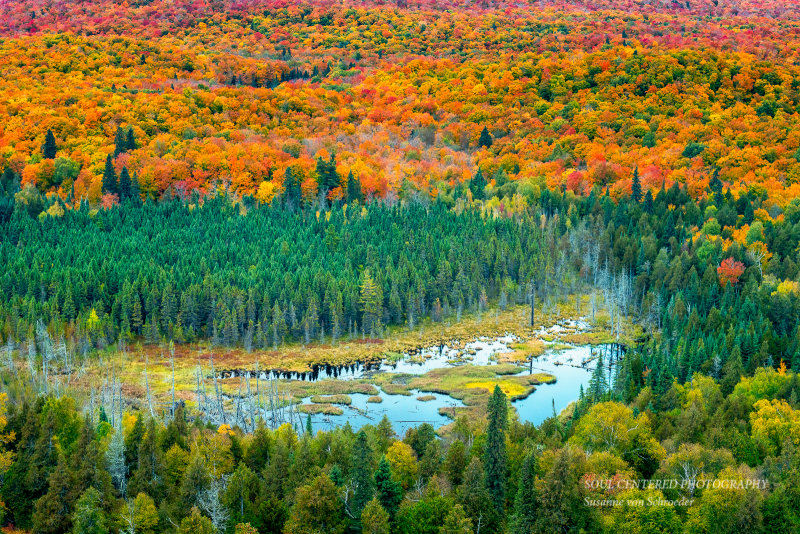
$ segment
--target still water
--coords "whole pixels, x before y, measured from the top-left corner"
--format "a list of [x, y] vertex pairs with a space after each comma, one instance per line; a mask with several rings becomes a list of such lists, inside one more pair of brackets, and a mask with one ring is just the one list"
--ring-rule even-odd
[[[326, 415], [318, 414], [311, 417], [313, 430], [328, 430], [348, 423], [355, 430], [367, 424], [377, 424], [385, 414], [399, 435], [403, 435], [407, 429], [427, 422], [436, 428], [448, 423], [453, 419], [439, 412], [464, 405], [461, 401], [440, 393], [430, 393], [413, 390], [410, 395], [389, 394], [380, 389], [379, 395], [384, 401], [380, 403], [368, 403], [369, 394], [350, 394], [352, 405], [341, 405], [344, 413], [340, 415]], [[578, 346], [560, 350], [549, 350], [520, 371], [521, 375], [543, 372], [554, 375], [557, 379], [555, 383], [539, 385], [531, 395], [513, 403], [520, 420], [538, 425], [553, 414], [554, 408], [557, 414], [578, 398], [581, 386], [587, 388], [593, 364], [581, 365], [590, 358], [590, 348], [586, 346]], [[496, 365], [495, 354], [513, 351], [508, 346], [516, 340], [512, 335], [494, 339], [478, 339], [458, 349], [445, 345], [428, 348], [415, 355], [392, 363], [387, 362], [368, 368], [357, 366], [333, 370], [323, 368], [311, 379], [334, 378], [341, 380], [365, 378], [376, 372], [397, 373], [422, 375], [432, 370], [448, 366], [468, 364], [486, 366]], [[421, 395], [433, 396], [433, 400], [421, 401], [416, 398]], [[304, 398], [301, 404], [308, 404], [311, 398]]]

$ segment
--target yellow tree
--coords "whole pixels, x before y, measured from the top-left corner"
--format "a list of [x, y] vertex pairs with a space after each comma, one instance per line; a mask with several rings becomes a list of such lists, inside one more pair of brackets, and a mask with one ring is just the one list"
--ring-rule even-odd
[[418, 463], [413, 449], [407, 444], [397, 440], [388, 450], [386, 454], [386, 458], [390, 465], [394, 477], [402, 486], [406, 490], [416, 482], [419, 469]]

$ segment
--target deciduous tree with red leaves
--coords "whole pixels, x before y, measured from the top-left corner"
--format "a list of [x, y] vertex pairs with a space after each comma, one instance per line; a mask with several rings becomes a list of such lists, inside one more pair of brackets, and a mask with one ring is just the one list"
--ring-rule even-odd
[[717, 271], [720, 283], [723, 287], [728, 283], [735, 286], [739, 281], [739, 277], [743, 274], [745, 267], [743, 263], [735, 260], [731, 257], [729, 257], [721, 262], [720, 266], [717, 269]]

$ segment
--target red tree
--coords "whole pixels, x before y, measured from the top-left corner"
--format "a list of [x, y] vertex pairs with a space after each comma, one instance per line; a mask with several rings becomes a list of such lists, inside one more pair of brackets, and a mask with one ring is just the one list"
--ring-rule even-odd
[[736, 261], [731, 257], [730, 257], [722, 261], [721, 265], [717, 269], [720, 284], [724, 287], [728, 283], [735, 286], [739, 281], [739, 277], [743, 274], [745, 267], [743, 263]]

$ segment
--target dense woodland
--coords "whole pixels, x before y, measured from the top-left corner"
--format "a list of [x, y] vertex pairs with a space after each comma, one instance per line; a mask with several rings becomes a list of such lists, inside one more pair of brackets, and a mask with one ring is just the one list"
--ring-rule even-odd
[[[797, 2], [751, 1], [433, 2], [315, 2], [161, 0], [0, 2], [0, 404], [0, 524], [5, 533], [454, 534], [585, 532], [791, 533], [800, 531], [800, 80]], [[356, 432], [348, 426], [314, 434], [310, 425], [245, 428], [212, 425], [182, 402], [153, 414], [119, 383], [112, 404], [87, 402], [84, 372], [67, 388], [47, 388], [48, 379], [101, 364], [117, 347], [202, 344], [249, 353], [290, 347], [335, 346], [345, 340], [376, 342], [387, 335], [521, 304], [552, 310], [576, 295], [590, 295], [591, 316], [602, 310], [611, 337], [625, 320], [640, 327], [610, 374], [600, 364], [577, 402], [537, 427], [519, 421], [501, 389], [494, 389], [479, 417], [460, 417], [438, 431], [426, 424], [397, 437], [386, 419]], [[631, 487], [640, 479], [679, 480], [678, 488]], [[640, 500], [648, 505], [609, 506], [613, 499]]]
[[[526, 301], [533, 286], [544, 306], [572, 291], [601, 288], [615, 311], [639, 321], [648, 332], [617, 366], [614, 379], [597, 372], [578, 405], [536, 427], [508, 419], [508, 403], [499, 388], [490, 401], [487, 422], [461, 419], [441, 437], [426, 425], [397, 439], [388, 420], [356, 434], [348, 427], [315, 436], [301, 428], [261, 429], [250, 435], [229, 427], [207, 428], [180, 409], [163, 422], [138, 411], [123, 414], [81, 410], [70, 397], [31, 397], [7, 363], [4, 378], [12, 393], [7, 406], [3, 492], [7, 522], [38, 532], [235, 532], [497, 532], [610, 531], [675, 532], [794, 532], [799, 527], [800, 383], [794, 370], [800, 367], [798, 266], [794, 260], [800, 235], [800, 203], [792, 201], [779, 222], [763, 217], [762, 196], [734, 196], [714, 182], [699, 203], [677, 185], [643, 195], [636, 175], [631, 195], [618, 201], [597, 188], [584, 198], [558, 189], [529, 199], [531, 209], [502, 217], [490, 216], [478, 203], [456, 204], [472, 188], [478, 197], [505, 198], [478, 174], [466, 184], [433, 201], [418, 195], [396, 203], [360, 202], [355, 181], [351, 202], [322, 209], [286, 194], [269, 206], [221, 192], [204, 198], [151, 200], [133, 196], [110, 208], [68, 208], [61, 217], [39, 216], [60, 205], [58, 199], [7, 202], [2, 245], [3, 334], [8, 346], [35, 367], [91, 359], [95, 349], [117, 341], [208, 340], [251, 350], [291, 342], [307, 343], [347, 336], [379, 337], [386, 327], [412, 328], [415, 321], [457, 319], [457, 314]], [[594, 508], [584, 500], [617, 498], [620, 492], [591, 486], [593, 480], [651, 478], [769, 480], [769, 489], [629, 490], [624, 498], [695, 499], [690, 506]], [[720, 236], [720, 223], [747, 228], [746, 247]], [[20, 187], [12, 179], [3, 186], [11, 194]], [[60, 342], [42, 344], [42, 331]]]
[[[115, 192], [102, 187], [109, 154], [117, 174], [125, 167], [151, 198], [211, 191], [215, 182], [226, 181], [235, 192], [268, 203], [282, 191], [286, 168], [291, 168], [306, 197], [344, 198], [344, 183], [319, 190], [314, 175], [317, 158], [336, 154], [339, 174], [359, 177], [367, 196], [392, 197], [408, 183], [431, 196], [468, 180], [480, 167], [489, 182], [508, 182], [521, 191], [565, 186], [584, 196], [596, 185], [608, 187], [615, 200], [630, 192], [632, 171], [638, 166], [645, 190], [680, 182], [694, 196], [702, 195], [715, 169], [736, 196], [751, 191], [768, 194], [770, 215], [800, 193], [798, 31], [796, 2], [770, 1], [665, 2], [647, 1], [488, 3], [468, 9], [438, 1], [403, 10], [379, 1], [330, 6], [327, 2], [288, 4], [273, 1], [199, 2], [195, 0], [132, 2], [52, 2], [29, 0], [10, 4], [0, 17], [0, 64], [6, 74], [0, 82], [0, 167], [10, 166], [28, 183], [75, 206], [84, 199], [96, 204]], [[119, 129], [133, 129], [134, 145], [121, 149], [115, 138]], [[51, 131], [57, 151], [40, 153]], [[493, 142], [480, 142], [485, 127]]]

